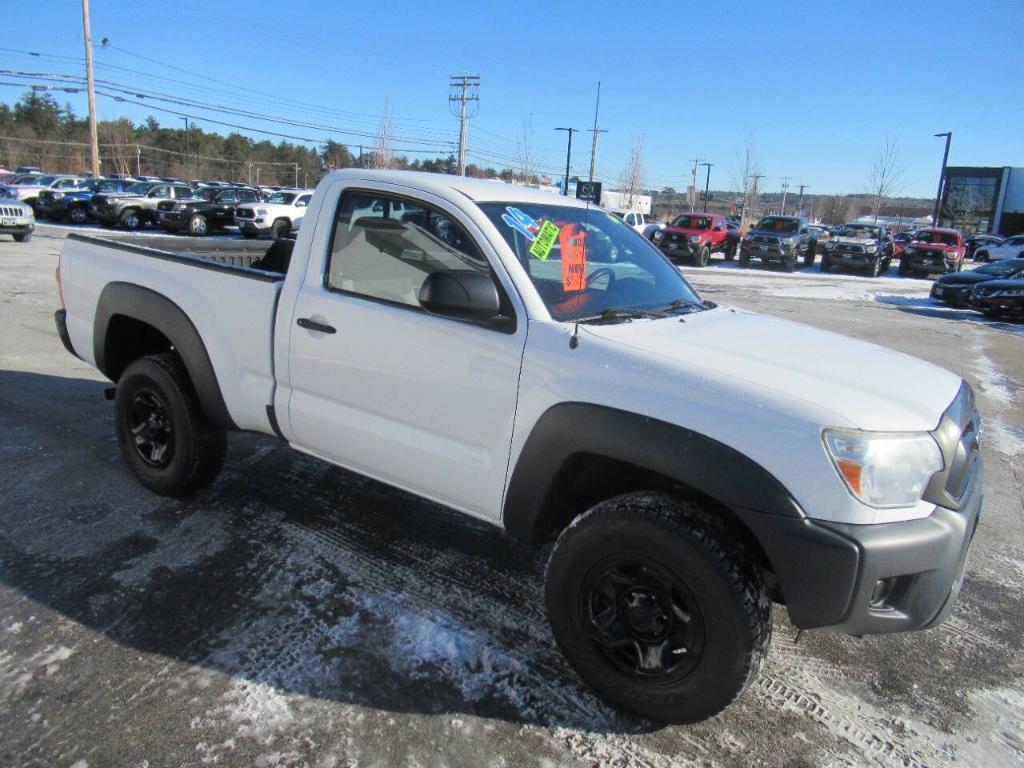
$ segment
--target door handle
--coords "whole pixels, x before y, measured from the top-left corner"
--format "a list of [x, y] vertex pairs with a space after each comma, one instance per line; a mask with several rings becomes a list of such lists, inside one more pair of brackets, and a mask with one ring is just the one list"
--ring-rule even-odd
[[308, 318], [298, 318], [296, 322], [298, 326], [304, 329], [321, 333], [330, 334], [336, 333], [336, 329], [332, 326], [316, 322]]

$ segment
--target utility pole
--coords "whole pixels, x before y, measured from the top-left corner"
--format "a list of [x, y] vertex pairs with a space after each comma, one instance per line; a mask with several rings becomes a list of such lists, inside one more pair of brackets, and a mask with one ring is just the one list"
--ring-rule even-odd
[[297, 163], [294, 164], [295, 179], [294, 188], [298, 188], [298, 184], [299, 164]]
[[137, 176], [141, 176], [141, 148], [138, 144], [136, 147], [137, 173]]
[[690, 160], [693, 164], [692, 181], [688, 195], [690, 202], [690, 211], [691, 213], [695, 211], [696, 194], [696, 181], [698, 165], [704, 160], [700, 158]]
[[799, 186], [798, 216], [803, 216], [803, 208], [802, 206], [803, 202], [804, 190], [811, 185], [801, 184], [797, 186]]
[[82, 0], [82, 7], [88, 98], [92, 175], [97, 179], [100, 175], [100, 162], [98, 144], [98, 133], [96, 113], [92, 54], [89, 0]]
[[783, 181], [782, 186], [782, 197], [781, 210], [780, 215], [785, 215], [786, 203], [786, 199], [789, 186], [789, 182], [792, 177], [782, 177]]
[[[450, 106], [458, 103], [458, 116], [460, 120], [459, 149], [459, 175], [465, 176], [468, 125], [468, 121], [478, 113], [479, 96], [477, 93], [469, 94], [470, 89], [478, 89], [480, 77], [479, 75], [462, 74], [450, 76], [450, 85], [452, 92], [449, 97]], [[467, 109], [468, 103], [475, 103], [477, 112], [470, 115]], [[451, 114], [456, 114], [453, 109]]]
[[941, 170], [940, 174], [939, 185], [933, 213], [933, 226], [939, 226], [939, 216], [947, 163], [952, 133], [949, 132], [933, 134], [936, 137], [945, 137], [945, 147]]
[[560, 127], [561, 128], [555, 128], [556, 131], [568, 131], [568, 146], [567, 151], [565, 177], [563, 189], [563, 196], [568, 196], [568, 188], [570, 168], [572, 137], [573, 132], [580, 132], [580, 129]]
[[706, 181], [706, 187], [705, 189], [703, 211], [705, 214], [707, 211], [707, 207], [709, 191], [710, 169], [713, 164], [708, 162], [703, 162], [699, 164], [702, 166], [706, 166], [707, 170]]
[[189, 165], [189, 156], [190, 152], [189, 147], [189, 129], [188, 116], [183, 117], [185, 125], [185, 160], [184, 164], [185, 168], [185, 175], [190, 176]]
[[601, 82], [598, 82], [597, 97], [595, 108], [594, 127], [590, 130], [593, 134], [589, 177], [589, 181], [593, 182], [595, 173], [596, 160], [599, 134], [607, 131], [607, 129], [598, 129], [598, 114], [600, 98]]

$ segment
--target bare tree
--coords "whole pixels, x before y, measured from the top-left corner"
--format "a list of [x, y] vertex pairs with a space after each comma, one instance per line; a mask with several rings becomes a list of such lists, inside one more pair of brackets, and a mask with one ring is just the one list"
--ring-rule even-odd
[[113, 121], [105, 122], [100, 124], [101, 141], [110, 153], [109, 159], [118, 173], [129, 175], [133, 172], [133, 166], [136, 155], [136, 144], [134, 140], [134, 129], [132, 124], [126, 117]]
[[748, 217], [756, 216], [760, 198], [759, 184], [762, 172], [756, 144], [756, 135], [749, 131], [745, 134], [743, 146], [737, 155], [736, 163], [733, 170], [735, 186], [742, 191], [741, 198], [741, 228], [746, 228]]
[[888, 198], [892, 197], [902, 183], [903, 169], [898, 148], [893, 139], [887, 138], [883, 147], [876, 157], [872, 166], [868, 181], [868, 192], [871, 197], [872, 210], [875, 222], [877, 222], [880, 210], [884, 201]]
[[392, 115], [390, 94], [388, 90], [385, 94], [385, 105], [374, 149], [370, 156], [369, 167], [380, 169], [389, 169], [395, 166], [395, 155], [392, 140]]
[[516, 138], [515, 151], [515, 156], [518, 167], [518, 181], [525, 184], [531, 184], [537, 181], [538, 164], [534, 148], [534, 132], [531, 113], [529, 117], [524, 118], [520, 135]]
[[640, 136], [634, 138], [626, 165], [620, 175], [619, 180], [620, 191], [625, 197], [625, 207], [629, 209], [634, 208], [636, 200], [644, 191], [646, 187], [646, 176], [643, 161], [644, 137]]

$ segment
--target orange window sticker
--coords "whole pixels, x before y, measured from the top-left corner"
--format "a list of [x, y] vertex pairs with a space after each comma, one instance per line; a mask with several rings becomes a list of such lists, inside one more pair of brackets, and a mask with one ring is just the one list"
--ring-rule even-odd
[[564, 292], [580, 291], [584, 289], [586, 284], [586, 255], [585, 230], [571, 224], [561, 227], [559, 234], [559, 240], [561, 252], [563, 287]]

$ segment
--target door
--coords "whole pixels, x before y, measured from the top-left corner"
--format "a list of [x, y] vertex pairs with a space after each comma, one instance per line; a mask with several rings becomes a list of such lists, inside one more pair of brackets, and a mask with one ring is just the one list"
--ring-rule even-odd
[[504, 314], [517, 317], [513, 328], [498, 329], [428, 314], [419, 304], [418, 291], [428, 273], [444, 270], [470, 270], [495, 275], [493, 250], [483, 239], [468, 234], [472, 227], [454, 208], [439, 199], [413, 200], [379, 191], [346, 191], [340, 199], [325, 254], [314, 254], [294, 308], [289, 341], [290, 395], [287, 410], [294, 444], [321, 457], [477, 515], [499, 518], [510, 447], [527, 318], [498, 279]]

